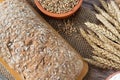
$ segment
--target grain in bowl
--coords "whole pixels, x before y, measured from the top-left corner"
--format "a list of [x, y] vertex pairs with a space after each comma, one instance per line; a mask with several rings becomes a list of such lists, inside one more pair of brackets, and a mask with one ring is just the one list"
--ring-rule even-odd
[[66, 13], [72, 10], [79, 2], [79, 0], [38, 0], [42, 7], [46, 10], [50, 12], [55, 13], [61, 14], [62, 13]]

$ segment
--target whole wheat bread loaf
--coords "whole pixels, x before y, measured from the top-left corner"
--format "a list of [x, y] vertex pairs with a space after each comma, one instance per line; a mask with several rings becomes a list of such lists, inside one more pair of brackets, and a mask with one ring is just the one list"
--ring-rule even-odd
[[85, 75], [87, 71], [87, 65], [77, 53], [56, 31], [42, 18], [35, 12], [31, 6], [30, 7], [26, 1], [27, 0], [2, 0], [0, 4], [0, 65], [3, 67], [0, 67], [0, 73], [6, 77], [10, 80], [59, 80], [82, 80], [82, 79]]

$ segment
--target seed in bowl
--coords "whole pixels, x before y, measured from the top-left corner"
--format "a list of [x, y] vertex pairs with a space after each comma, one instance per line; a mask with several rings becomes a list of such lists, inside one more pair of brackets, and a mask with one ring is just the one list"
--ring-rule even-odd
[[38, 0], [42, 7], [46, 10], [52, 13], [58, 13], [59, 14], [68, 12], [72, 10], [79, 2], [79, 0]]

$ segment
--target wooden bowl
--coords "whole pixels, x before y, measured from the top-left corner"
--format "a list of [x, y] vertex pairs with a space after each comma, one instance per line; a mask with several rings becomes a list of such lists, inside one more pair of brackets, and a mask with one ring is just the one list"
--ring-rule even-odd
[[61, 19], [66, 18], [70, 16], [76, 12], [80, 7], [82, 3], [83, 0], [79, 0], [79, 2], [71, 11], [64, 13], [59, 14], [57, 13], [52, 13], [44, 9], [41, 5], [38, 0], [34, 0], [34, 1], [36, 5], [39, 9], [40, 11], [49, 16], [52, 17]]

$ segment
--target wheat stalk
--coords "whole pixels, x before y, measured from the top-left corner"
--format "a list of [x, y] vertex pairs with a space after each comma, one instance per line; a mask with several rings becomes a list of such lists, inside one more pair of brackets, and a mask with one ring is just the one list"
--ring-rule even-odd
[[106, 18], [101, 15], [97, 14], [96, 15], [97, 19], [103, 23], [106, 28], [110, 31], [112, 32], [110, 33], [112, 33], [120, 39], [120, 37], [119, 33], [113, 25], [109, 22], [108, 23], [108, 19], [107, 21]]
[[86, 58], [84, 59], [88, 62], [94, 65], [102, 68], [106, 68], [111, 69], [111, 68], [120, 69], [120, 11], [117, 5], [113, 0], [109, 0], [109, 1], [107, 4], [104, 0], [100, 0], [101, 3], [104, 9], [102, 9], [99, 7], [95, 5], [94, 4], [95, 9], [99, 12], [99, 14], [95, 14], [97, 19], [102, 23], [98, 25], [98, 24], [93, 23], [89, 22], [85, 22], [85, 23], [89, 29], [88, 29], [85, 31], [84, 29], [80, 29], [80, 31], [83, 36], [91, 46], [94, 50], [93, 51], [92, 50], [93, 54], [90, 59]]
[[97, 61], [102, 64], [106, 65], [111, 68], [113, 68], [120, 69], [120, 64], [116, 63], [111, 60], [108, 60], [101, 57], [96, 56], [92, 56], [92, 58], [96, 61]]
[[103, 49], [98, 47], [99, 46], [94, 45], [94, 49], [96, 50], [93, 51], [93, 55], [94, 54], [101, 57], [114, 61], [117, 63], [120, 63], [120, 57], [117, 56], [112, 54], [112, 53], [109, 52]]
[[107, 65], [99, 63], [96, 61], [92, 59], [84, 58], [85, 61], [89, 62], [89, 63], [101, 68], [105, 68], [104, 69], [106, 68], [109, 69], [109, 67]]
[[[120, 63], [120, 54], [119, 51], [117, 49], [110, 45], [110, 44], [106, 44], [101, 41], [95, 38], [95, 36], [92, 36], [86, 33], [83, 29], [80, 29], [81, 33], [85, 39], [85, 37], [88, 42], [96, 51], [93, 52], [95, 54], [100, 56], [102, 56], [112, 60], [116, 62]], [[101, 48], [99, 48], [96, 45], [98, 45], [99, 47], [101, 47]], [[103, 48], [102, 50], [101, 48]], [[103, 49], [105, 49], [104, 51]], [[109, 51], [109, 52], [106, 52]], [[110, 53], [110, 52], [112, 52]], [[106, 50], [106, 51], [105, 51]], [[97, 53], [97, 54], [96, 53]]]
[[114, 0], [110, 0], [110, 5], [113, 7], [114, 13], [116, 17], [116, 18], [120, 23], [120, 11], [118, 5], [117, 6]]
[[[100, 13], [102, 13], [100, 14], [104, 17], [110, 22], [114, 25], [115, 25], [116, 29], [120, 32], [119, 22], [117, 21], [106, 12], [100, 8], [98, 6], [94, 5], [95, 9]], [[111, 25], [111, 24], [110, 23], [110, 25]]]
[[109, 11], [108, 6], [106, 2], [104, 1], [106, 0], [99, 0], [103, 7], [108, 13]]
[[80, 27], [80, 32], [83, 36], [88, 42], [91, 46], [92, 45], [94, 44], [90, 39], [88, 36], [88, 34], [81, 28]]
[[[117, 50], [120, 50], [120, 45], [112, 41], [106, 37], [102, 34], [97, 33], [95, 34], [92, 31], [88, 30], [87, 31], [90, 35], [94, 36], [94, 39], [96, 36], [97, 35], [99, 37], [99, 40], [101, 40], [102, 42], [104, 42], [104, 43], [108, 43], [117, 49]], [[97, 39], [98, 39], [98, 38]]]
[[107, 12], [115, 19], [117, 20], [117, 15], [116, 17], [115, 11], [113, 7], [110, 3], [110, 0], [107, 0], [108, 10]]
[[101, 47], [102, 48], [103, 48], [108, 51], [114, 54], [114, 55], [118, 55], [116, 56], [120, 57], [120, 51], [115, 48], [113, 48], [115, 47], [109, 44], [110, 43], [106, 44], [108, 43], [102, 43], [104, 42], [100, 41], [101, 40], [95, 37], [97, 36], [90, 35], [86, 33], [83, 29], [80, 29], [81, 33], [82, 34], [85, 39], [86, 37], [86, 39], [90, 45], [94, 48], [94, 45], [97, 45]]
[[113, 41], [114, 41], [120, 44], [119, 39], [112, 33], [108, 30], [106, 29], [101, 25], [94, 24], [94, 23], [87, 22], [84, 24], [86, 24], [88, 28], [90, 28], [93, 32], [97, 33], [102, 34]]
[[118, 50], [120, 50], [120, 45], [112, 41], [103, 35], [98, 33], [96, 34], [99, 38], [99, 39], [105, 43], [109, 44], [114, 47]]

